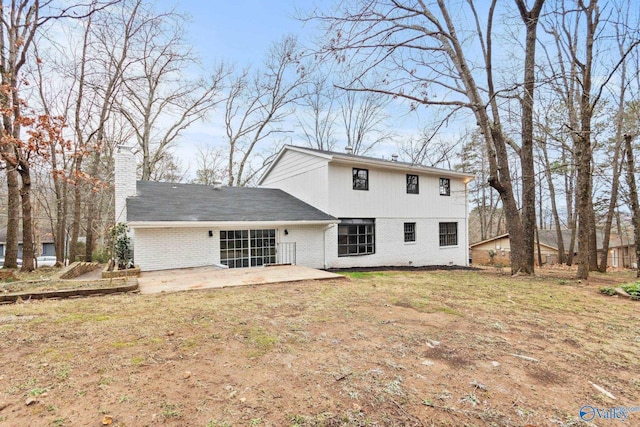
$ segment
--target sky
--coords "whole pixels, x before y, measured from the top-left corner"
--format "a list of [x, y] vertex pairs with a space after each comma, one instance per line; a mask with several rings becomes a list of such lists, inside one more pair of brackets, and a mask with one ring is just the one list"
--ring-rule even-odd
[[[226, 63], [236, 65], [240, 68], [262, 62], [272, 43], [287, 35], [293, 34], [299, 36], [299, 41], [305, 43], [309, 40], [311, 32], [310, 26], [296, 19], [297, 8], [306, 7], [312, 3], [308, 0], [182, 0], [159, 0], [155, 3], [159, 9], [170, 9], [174, 7], [176, 11], [189, 16], [190, 22], [185, 30], [188, 41], [193, 45], [204, 66], [211, 66], [222, 60]], [[187, 179], [195, 174], [197, 146], [220, 146], [225, 135], [223, 128], [214, 126], [209, 122], [201, 122], [193, 125], [183, 133], [178, 149], [174, 150], [181, 162], [181, 166], [188, 169]], [[219, 114], [220, 110], [212, 113]]]
[[288, 34], [302, 34], [306, 31], [303, 23], [295, 19], [296, 9], [301, 2], [296, 0], [283, 1], [251, 0], [191, 0], [171, 1], [163, 0], [156, 3], [162, 7], [175, 6], [177, 10], [185, 13], [190, 16], [192, 23], [187, 30], [188, 36], [206, 63], [221, 58], [230, 60], [242, 65], [261, 60], [271, 43]]
[[[159, 9], [169, 9], [173, 7], [190, 18], [191, 22], [185, 30], [187, 38], [202, 59], [203, 65], [210, 66], [221, 60], [242, 67], [262, 62], [272, 44], [287, 35], [296, 35], [300, 44], [309, 45], [313, 44], [313, 37], [319, 34], [314, 22], [303, 22], [295, 18], [309, 12], [315, 3], [311, 0], [159, 0], [155, 2]], [[183, 132], [179, 145], [174, 152], [181, 162], [180, 166], [187, 170], [187, 179], [195, 175], [197, 151], [199, 146], [224, 146], [225, 130], [220, 126], [214, 126], [210, 121], [196, 123]], [[415, 112], [410, 114], [407, 106], [394, 101], [391, 105], [393, 120], [388, 126], [393, 134], [406, 139], [419, 133], [420, 127], [417, 123], [420, 119]], [[389, 158], [393, 154], [398, 154], [398, 148], [395, 142], [390, 141], [377, 147], [369, 154]], [[301, 145], [305, 143], [293, 134], [289, 143]], [[323, 7], [332, 4], [334, 0], [320, 0]], [[337, 149], [347, 145], [338, 140]], [[220, 107], [212, 115], [221, 114]]]

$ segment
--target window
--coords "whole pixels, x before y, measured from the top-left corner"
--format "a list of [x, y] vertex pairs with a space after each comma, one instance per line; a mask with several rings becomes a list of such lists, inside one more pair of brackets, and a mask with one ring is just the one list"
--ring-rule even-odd
[[353, 190], [368, 190], [368, 169], [353, 168], [352, 175], [353, 173]]
[[375, 219], [342, 219], [338, 227], [338, 256], [351, 256], [375, 254]]
[[407, 194], [419, 194], [419, 179], [418, 175], [413, 175], [407, 174], [406, 177], [406, 182], [407, 186], [406, 190]]
[[450, 196], [450, 179], [448, 178], [440, 178], [439, 181], [439, 187], [440, 195], [446, 196]]
[[238, 230], [220, 231], [220, 260], [221, 264], [226, 265], [230, 268], [257, 267], [265, 264], [272, 264], [276, 262], [276, 252], [275, 229], [265, 229], [263, 230]]
[[404, 242], [414, 242], [416, 241], [416, 237], [415, 230], [416, 223], [404, 223]]
[[457, 223], [453, 222], [449, 222], [445, 223], [439, 223], [439, 246], [454, 246], [458, 244], [457, 239]]

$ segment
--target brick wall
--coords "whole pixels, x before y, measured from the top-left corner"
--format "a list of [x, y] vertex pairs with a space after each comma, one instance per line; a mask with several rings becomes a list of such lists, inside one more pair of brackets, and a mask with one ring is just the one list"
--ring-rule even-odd
[[[439, 222], [455, 222], [456, 220], [450, 218], [444, 219], [406, 218], [376, 218], [375, 236], [376, 240], [376, 253], [371, 255], [337, 257], [337, 226], [333, 227], [327, 234], [327, 255], [329, 268], [369, 267], [382, 266], [415, 266], [438, 265], [467, 265], [468, 251], [466, 244], [466, 223], [464, 219], [458, 219], [458, 246], [439, 247]], [[404, 222], [416, 222], [416, 242], [404, 242]]]
[[134, 233], [135, 239], [134, 262], [144, 271], [194, 267], [210, 265], [219, 263], [219, 232], [213, 228], [213, 237], [209, 237], [208, 231], [210, 228], [197, 228], [169, 228], [135, 229]]
[[[314, 268], [324, 268], [325, 262], [323, 249], [324, 237], [324, 233], [325, 225], [307, 226], [287, 226], [279, 228], [280, 242], [296, 242], [296, 264]], [[284, 235], [284, 229], [288, 230], [288, 235]]]
[[126, 197], [136, 196], [136, 160], [135, 156], [129, 147], [122, 146], [118, 146], [115, 158], [115, 177], [114, 181], [115, 203], [115, 222], [126, 222]]
[[[196, 228], [170, 228], [136, 229], [134, 233], [135, 238], [134, 262], [144, 271], [205, 266], [220, 263], [220, 228], [198, 227]], [[294, 226], [282, 226], [277, 228], [277, 242], [296, 242], [296, 264], [317, 268], [324, 268], [323, 242], [324, 226], [310, 226], [298, 225]], [[268, 227], [234, 227], [237, 229], [270, 228]], [[287, 235], [283, 234], [285, 229], [289, 231]], [[209, 238], [209, 230], [213, 232]]]

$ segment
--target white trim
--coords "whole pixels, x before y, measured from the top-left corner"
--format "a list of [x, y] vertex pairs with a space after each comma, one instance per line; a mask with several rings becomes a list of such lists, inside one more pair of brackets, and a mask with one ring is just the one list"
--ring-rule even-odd
[[205, 228], [209, 227], [214, 228], [231, 228], [244, 227], [248, 229], [254, 228], [267, 227], [276, 228], [280, 226], [313, 225], [325, 225], [338, 224], [340, 220], [333, 220], [311, 221], [308, 220], [304, 221], [143, 221], [131, 221], [126, 224], [133, 229], [152, 228]]

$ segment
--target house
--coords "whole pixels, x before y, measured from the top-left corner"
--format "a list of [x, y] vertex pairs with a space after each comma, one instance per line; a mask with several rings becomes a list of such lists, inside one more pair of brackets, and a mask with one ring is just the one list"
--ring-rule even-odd
[[[46, 233], [44, 234], [37, 234], [35, 237], [35, 256], [55, 256], [55, 248], [52, 233]], [[0, 257], [4, 257], [5, 253], [6, 241], [7, 236], [5, 231], [0, 231]], [[20, 229], [19, 233], [18, 254], [18, 258], [22, 258], [23, 252], [22, 233]]]
[[260, 180], [260, 188], [247, 188], [147, 182], [135, 181], [136, 159], [128, 147], [119, 147], [116, 156], [116, 222], [126, 222], [133, 236], [135, 261], [143, 271], [220, 264], [230, 267], [250, 267], [276, 263], [294, 263], [316, 268], [337, 268], [385, 266], [468, 265], [467, 201], [466, 184], [474, 177], [468, 174], [400, 162], [286, 145]]
[[[506, 265], [510, 263], [510, 248], [509, 233], [490, 238], [470, 245], [471, 258], [474, 264], [501, 264]], [[537, 266], [539, 261], [538, 250], [543, 264], [556, 264], [558, 260], [558, 239], [556, 230], [538, 230], [539, 247], [536, 238], [535, 255], [534, 260]], [[608, 265], [614, 268], [627, 267], [633, 262], [629, 256], [633, 254], [630, 248], [633, 244], [628, 238], [612, 234], [610, 238], [608, 258]], [[603, 231], [597, 230], [596, 235], [598, 255], [598, 260], [602, 256], [603, 244]], [[572, 230], [564, 229], [561, 231], [566, 252], [568, 250], [572, 235]], [[579, 249], [576, 241], [574, 257]]]
[[390, 160], [354, 155], [349, 152], [340, 153], [286, 145], [258, 182], [263, 187], [281, 189], [339, 219], [340, 223], [328, 233], [327, 266], [334, 268], [388, 266], [467, 265], [468, 217], [466, 184], [473, 179], [473, 175]]

